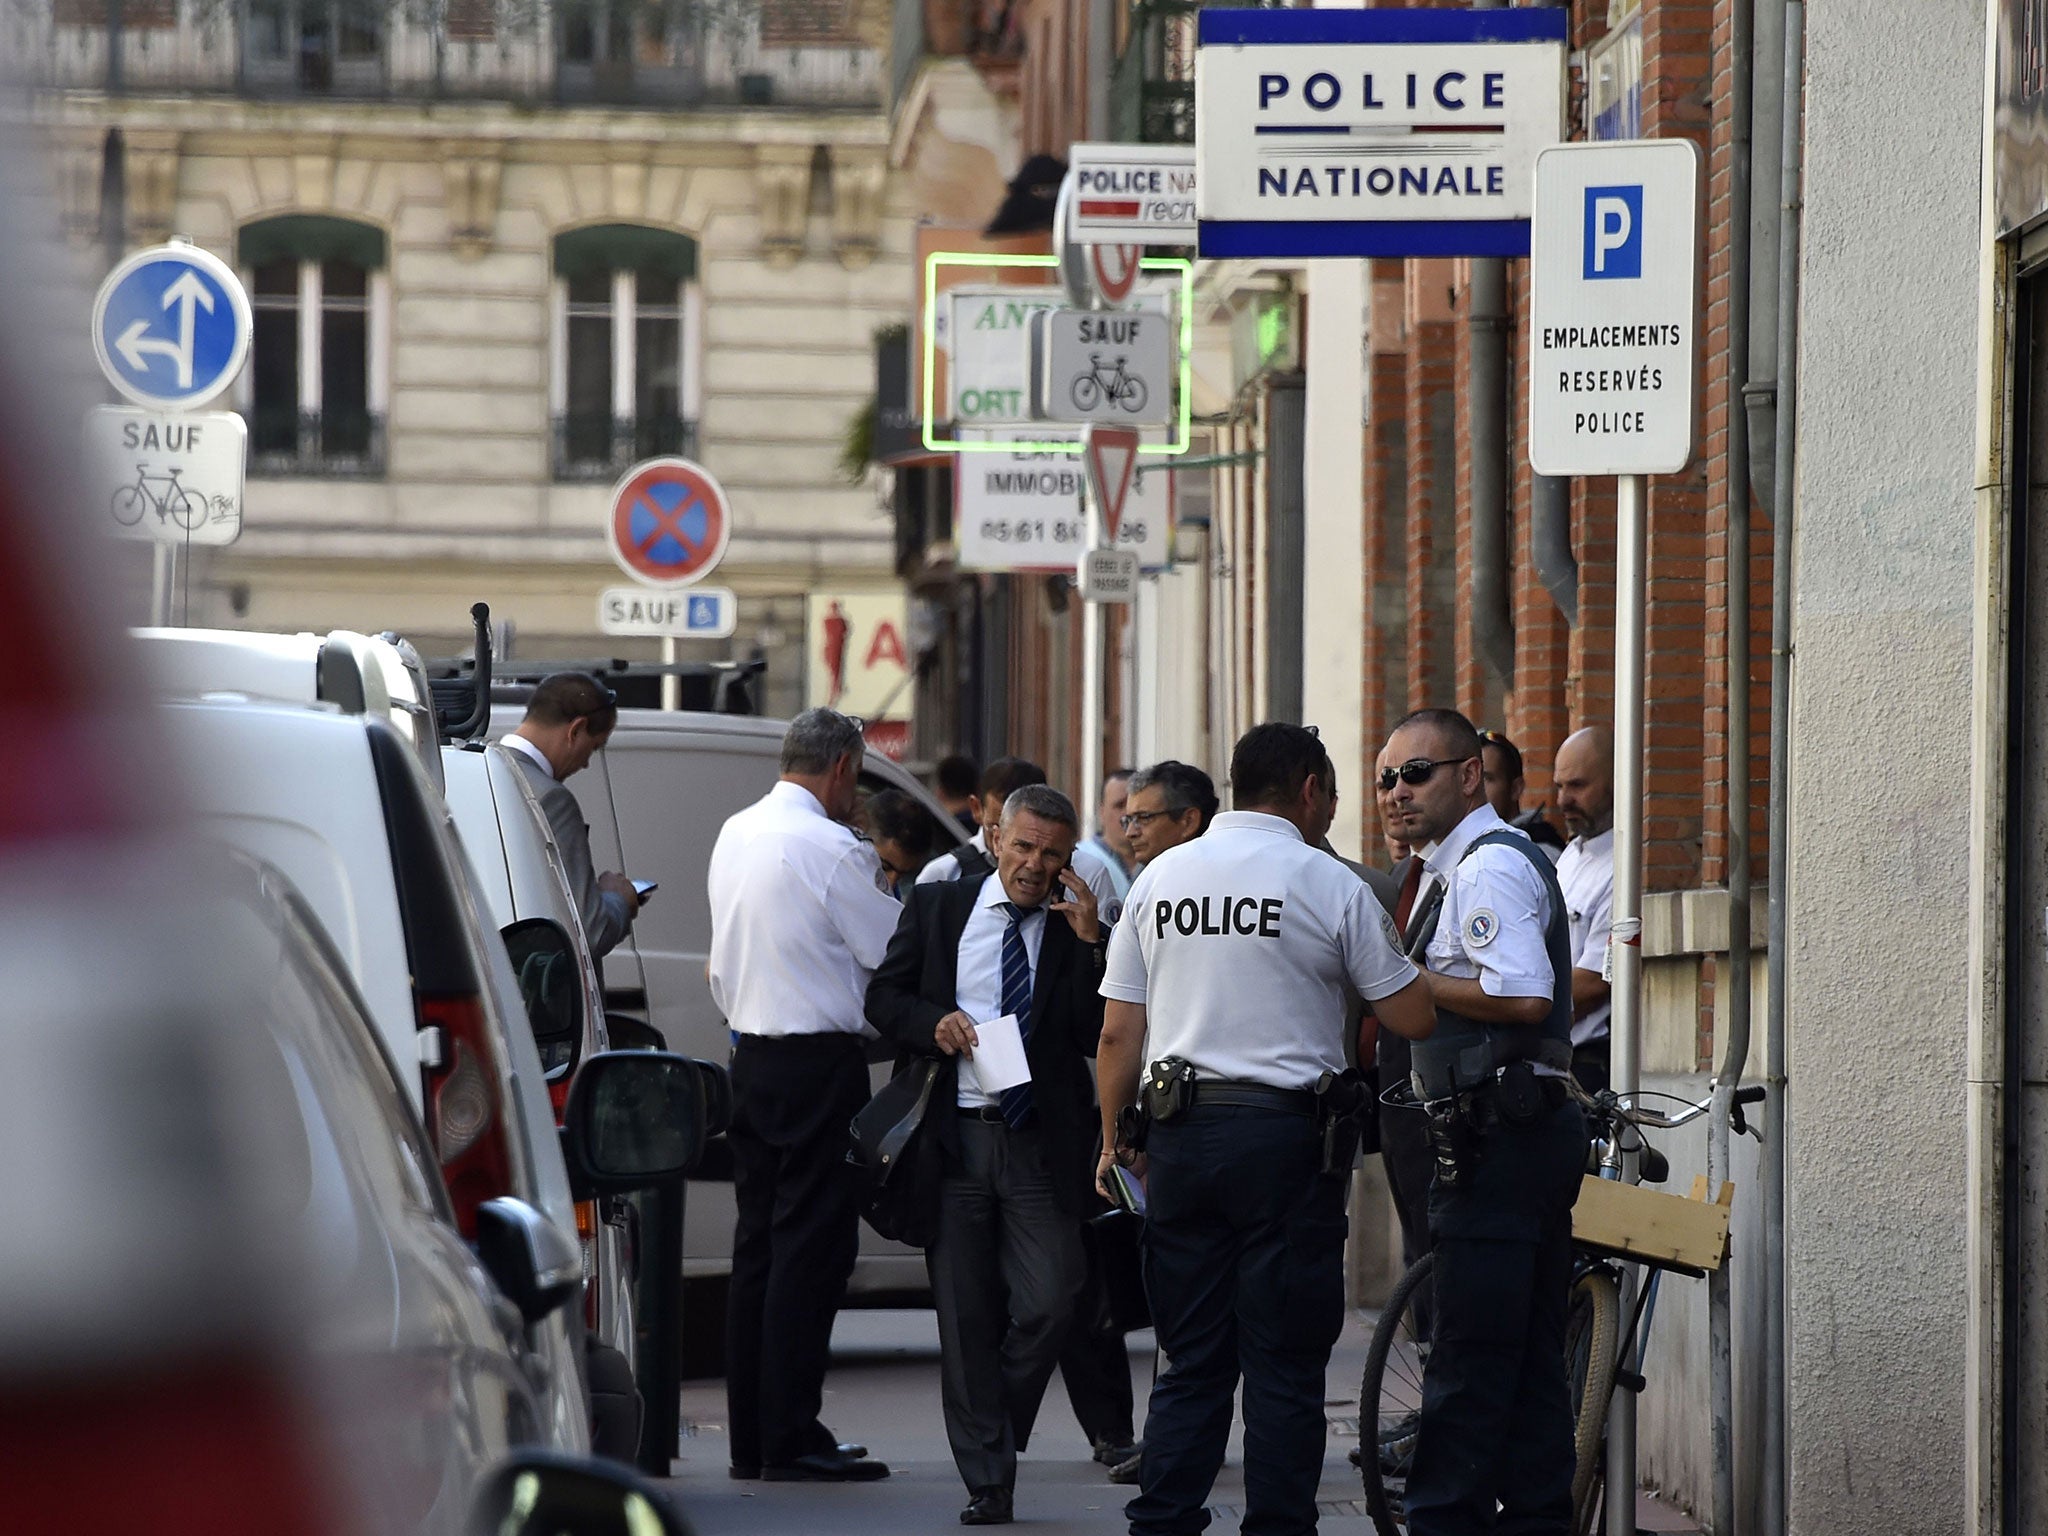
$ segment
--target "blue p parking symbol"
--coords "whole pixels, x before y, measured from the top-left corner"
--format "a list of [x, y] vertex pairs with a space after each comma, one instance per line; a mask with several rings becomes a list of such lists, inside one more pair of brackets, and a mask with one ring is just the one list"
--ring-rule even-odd
[[1583, 280], [1636, 279], [1642, 276], [1642, 186], [1589, 187], [1585, 189], [1583, 258]]

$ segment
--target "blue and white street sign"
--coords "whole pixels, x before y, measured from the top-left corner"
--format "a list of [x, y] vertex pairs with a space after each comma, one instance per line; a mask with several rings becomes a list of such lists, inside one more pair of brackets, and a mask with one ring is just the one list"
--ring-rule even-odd
[[598, 612], [600, 631], [608, 635], [706, 639], [728, 639], [737, 629], [737, 598], [730, 589], [706, 587], [667, 591], [640, 586], [607, 589], [601, 593]]
[[128, 398], [145, 407], [178, 410], [200, 406], [231, 384], [247, 361], [252, 325], [250, 306], [239, 278], [224, 261], [188, 243], [176, 241], [129, 255], [111, 271], [99, 290], [92, 317], [95, 353], [109, 381]]
[[1196, 62], [1196, 195], [1199, 255], [1208, 258], [1520, 256], [1528, 253], [1535, 156], [1565, 137], [1567, 11], [1546, 7], [1487, 10], [1200, 10]]
[[1678, 473], [1692, 458], [1696, 429], [1699, 153], [1689, 140], [1554, 145], [1538, 156], [1530, 303], [1529, 451], [1533, 469], [1549, 476]]

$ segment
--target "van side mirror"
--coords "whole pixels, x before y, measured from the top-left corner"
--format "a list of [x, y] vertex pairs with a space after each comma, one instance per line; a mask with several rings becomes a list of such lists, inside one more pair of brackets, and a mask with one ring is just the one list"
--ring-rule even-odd
[[470, 1506], [469, 1536], [693, 1536], [692, 1528], [662, 1492], [619, 1463], [535, 1449], [520, 1449], [481, 1480]]
[[652, 1187], [683, 1177], [697, 1166], [709, 1136], [722, 1133], [730, 1119], [730, 1093], [723, 1068], [664, 1052], [631, 1050], [600, 1053], [587, 1059], [572, 1084], [563, 1122], [574, 1167], [597, 1192], [624, 1192]]
[[571, 941], [560, 925], [545, 917], [515, 921], [501, 931], [547, 1077], [554, 1081], [573, 1071], [581, 1048], [585, 1006], [580, 965]]
[[476, 1251], [487, 1272], [528, 1323], [538, 1322], [574, 1296], [583, 1282], [582, 1254], [578, 1243], [532, 1206], [509, 1196], [484, 1202], [477, 1211]]
[[666, 1051], [668, 1047], [665, 1035], [650, 1024], [629, 1015], [607, 1011], [604, 1017], [606, 1034], [613, 1050], [630, 1050]]

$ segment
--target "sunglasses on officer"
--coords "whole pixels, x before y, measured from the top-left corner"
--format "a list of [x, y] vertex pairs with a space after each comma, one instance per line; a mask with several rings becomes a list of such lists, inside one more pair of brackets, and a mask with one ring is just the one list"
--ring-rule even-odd
[[1377, 779], [1378, 789], [1383, 792], [1391, 791], [1399, 781], [1417, 787], [1429, 781], [1438, 767], [1470, 761], [1474, 755], [1469, 754], [1464, 756], [1437, 760], [1415, 758], [1399, 765], [1380, 770]]

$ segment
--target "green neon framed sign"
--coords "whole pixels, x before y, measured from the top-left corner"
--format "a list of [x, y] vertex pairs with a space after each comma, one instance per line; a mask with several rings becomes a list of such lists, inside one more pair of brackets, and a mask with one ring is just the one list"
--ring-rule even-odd
[[[976, 441], [938, 435], [935, 396], [938, 272], [943, 267], [972, 268], [1056, 268], [1059, 259], [1052, 255], [1017, 255], [989, 252], [935, 252], [928, 254], [925, 272], [923, 326], [922, 442], [931, 451], [1080, 454], [1083, 445], [1074, 439], [1004, 438]], [[1140, 444], [1139, 453], [1151, 455], [1185, 455], [1191, 444], [1192, 384], [1192, 302], [1193, 262], [1182, 258], [1146, 257], [1141, 260], [1141, 272], [1174, 274], [1179, 282], [1177, 407], [1166, 444]], [[1005, 428], [993, 426], [976, 430], [999, 432]], [[1049, 430], [1062, 426], [1048, 421], [1042, 425]], [[1029, 433], [1031, 425], [1014, 429]]]

